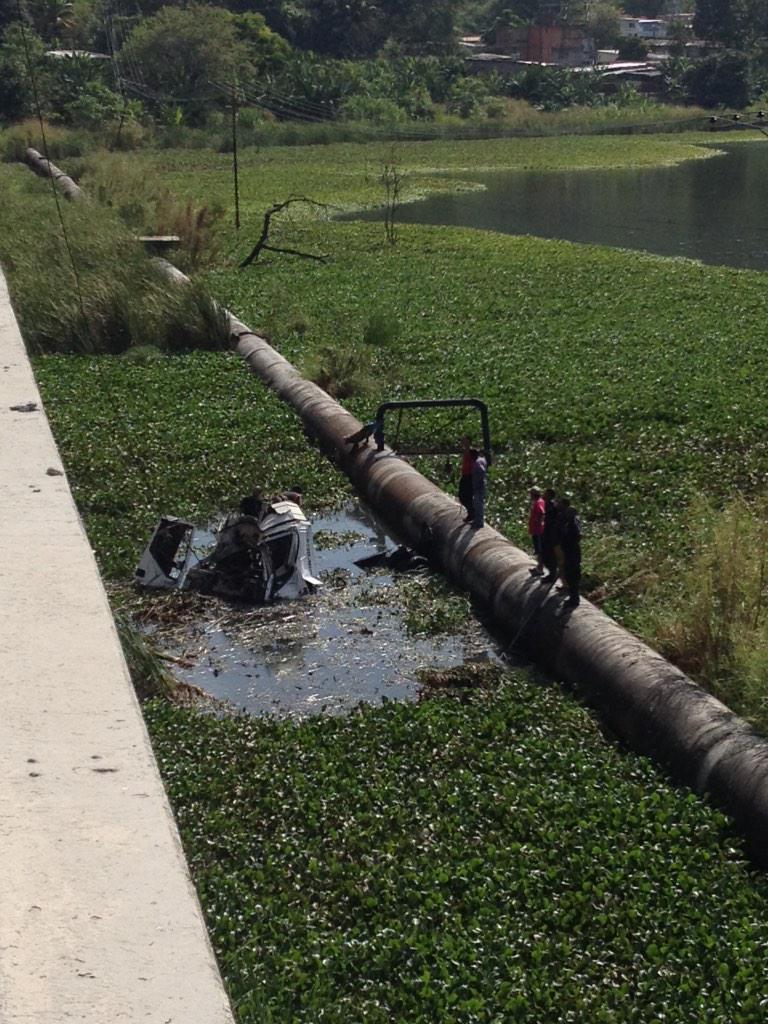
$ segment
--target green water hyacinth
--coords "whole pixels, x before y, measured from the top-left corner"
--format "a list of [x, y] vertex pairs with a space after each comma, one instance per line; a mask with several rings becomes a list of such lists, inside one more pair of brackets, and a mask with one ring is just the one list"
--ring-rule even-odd
[[768, 885], [749, 871], [730, 842], [723, 818], [693, 795], [672, 787], [650, 763], [607, 744], [586, 712], [557, 691], [517, 674], [507, 677], [496, 694], [474, 693], [466, 702], [438, 698], [415, 705], [390, 704], [343, 718], [292, 721], [215, 717], [156, 704], [148, 709], [148, 722], [223, 973], [241, 1024], [265, 1021], [422, 1022], [569, 1024], [598, 1021], [626, 1024], [671, 1021], [754, 1024], [763, 1019], [764, 981], [768, 961]]

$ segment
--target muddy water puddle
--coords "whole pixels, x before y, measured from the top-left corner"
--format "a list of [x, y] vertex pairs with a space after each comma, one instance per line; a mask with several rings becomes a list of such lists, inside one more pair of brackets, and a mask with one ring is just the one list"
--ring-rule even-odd
[[[378, 704], [386, 700], [417, 700], [420, 690], [417, 674], [423, 668], [450, 668], [468, 661], [498, 660], [498, 651], [487, 633], [473, 615], [454, 617], [459, 627], [432, 634], [429, 624], [431, 605], [464, 600], [447, 594], [440, 580], [423, 569], [416, 573], [393, 573], [389, 568], [361, 569], [354, 562], [377, 552], [392, 552], [396, 546], [368, 511], [357, 504], [333, 515], [313, 518], [313, 571], [323, 582], [323, 588], [312, 596], [263, 607], [235, 606], [213, 599], [184, 594], [189, 608], [169, 626], [157, 625], [151, 628], [162, 649], [175, 658], [174, 673], [182, 681], [251, 714], [306, 715], [346, 713], [362, 702]], [[423, 618], [427, 629], [419, 629]]]

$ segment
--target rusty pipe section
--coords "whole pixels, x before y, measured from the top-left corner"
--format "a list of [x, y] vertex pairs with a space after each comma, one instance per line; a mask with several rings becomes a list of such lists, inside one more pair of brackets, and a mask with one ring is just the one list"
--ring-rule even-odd
[[53, 179], [56, 187], [66, 199], [73, 201], [83, 199], [83, 192], [73, 179], [67, 175], [35, 149], [29, 146], [26, 151], [26, 162], [39, 176]]
[[488, 610], [504, 637], [523, 646], [537, 663], [585, 693], [622, 740], [637, 750], [655, 756], [700, 793], [707, 793], [737, 820], [756, 858], [768, 863], [768, 743], [727, 707], [587, 601], [569, 611], [551, 590], [530, 574], [532, 560], [492, 528], [477, 530], [463, 524], [464, 508], [387, 449], [379, 454], [370, 446], [353, 453], [343, 440], [362, 424], [317, 386], [305, 380], [291, 364], [241, 322], [230, 316], [230, 328], [238, 353], [261, 380], [296, 410], [306, 428], [397, 536], [413, 546], [428, 542], [432, 555], [448, 575]]

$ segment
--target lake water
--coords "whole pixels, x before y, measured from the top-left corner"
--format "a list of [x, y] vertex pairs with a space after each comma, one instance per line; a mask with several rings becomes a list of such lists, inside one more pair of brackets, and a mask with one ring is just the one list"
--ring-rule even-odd
[[[518, 235], [530, 235], [641, 250], [668, 256], [686, 257], [708, 263], [768, 270], [768, 203], [765, 196], [768, 179], [768, 139], [722, 147], [715, 139], [712, 146], [724, 150], [724, 154], [662, 168], [556, 172], [524, 171], [462, 175], [463, 179], [484, 183], [485, 190], [438, 195], [399, 208], [397, 222], [470, 227]], [[356, 219], [381, 220], [381, 210], [356, 215]]]

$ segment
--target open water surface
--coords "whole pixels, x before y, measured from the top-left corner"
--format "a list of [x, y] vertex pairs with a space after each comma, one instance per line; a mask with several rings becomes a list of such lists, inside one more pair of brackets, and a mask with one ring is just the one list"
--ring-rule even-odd
[[[724, 153], [663, 168], [585, 170], [559, 172], [523, 171], [461, 175], [463, 179], [483, 183], [483, 190], [437, 195], [399, 208], [397, 222], [469, 227], [518, 235], [529, 235], [646, 251], [667, 256], [687, 257], [707, 263], [768, 270], [768, 203], [765, 196], [768, 179], [768, 139], [722, 146], [716, 138], [712, 145]], [[356, 214], [353, 219], [378, 220], [384, 218], [381, 209]]]
[[[363, 702], [378, 704], [385, 700], [415, 700], [421, 692], [416, 673], [421, 668], [450, 668], [471, 660], [498, 660], [499, 654], [487, 631], [473, 618], [465, 635], [412, 636], [408, 631], [397, 595], [397, 578], [386, 568], [367, 571], [355, 565], [356, 560], [380, 551], [394, 551], [395, 545], [371, 514], [357, 504], [339, 513], [312, 520], [314, 545], [312, 569], [325, 585], [314, 595], [265, 607], [237, 606], [206, 598], [205, 612], [176, 627], [172, 636], [157, 635], [162, 648], [181, 658], [181, 665], [174, 667], [174, 676], [247, 713], [303, 716], [320, 713], [343, 713]], [[425, 574], [418, 577], [421, 586], [429, 582]]]

